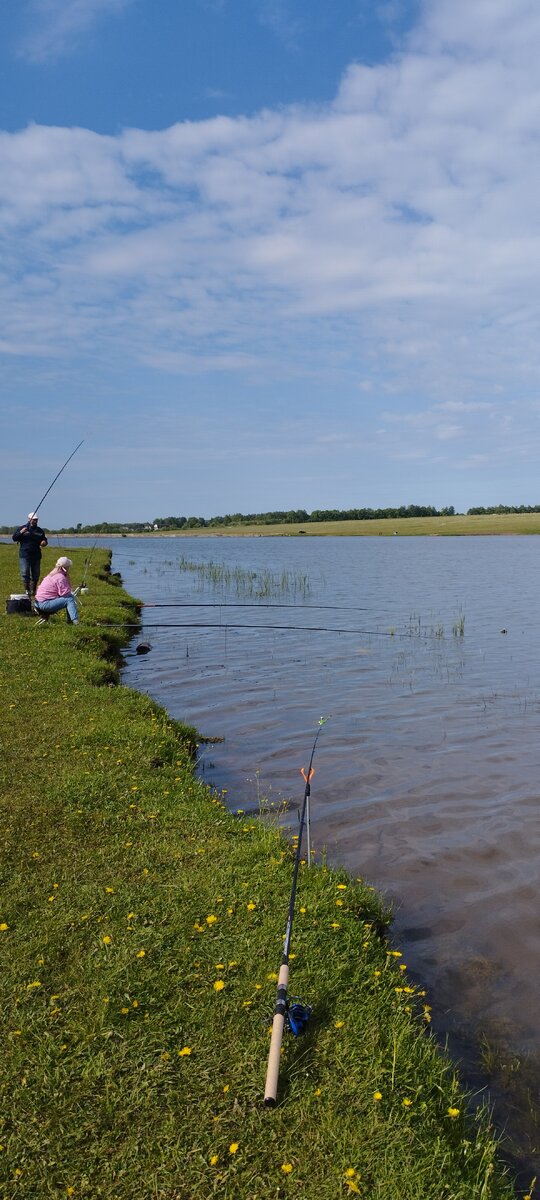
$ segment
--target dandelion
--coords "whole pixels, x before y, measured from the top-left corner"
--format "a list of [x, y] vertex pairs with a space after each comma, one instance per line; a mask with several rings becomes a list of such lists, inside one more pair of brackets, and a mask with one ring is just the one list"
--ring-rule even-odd
[[412, 1104], [412, 1100], [407, 1097], [403, 1099], [402, 1104], [405, 1107], [410, 1107]]
[[7, 923], [6, 922], [2, 922], [1, 924], [0, 922], [0, 931], [4, 931], [8, 930], [9, 927]]
[[223, 980], [219, 979], [214, 982], [213, 987], [216, 992], [223, 990], [225, 986], [225, 982]]
[[334, 1023], [334, 1028], [338, 1029], [342, 1028], [345, 1024], [343, 1020], [339, 1020]]
[[248, 901], [247, 907], [248, 911], [252, 911], [256, 908], [256, 904], [254, 902], [250, 901], [249, 903]]
[[348, 1168], [345, 1172], [345, 1177], [348, 1179], [356, 1177], [357, 1173], [356, 1169], [352, 1168]]
[[223, 1088], [223, 1092], [226, 1094], [230, 1089], [230, 1085], [229, 1084], [225, 1084]]
[[141, 950], [137, 953], [136, 957], [141, 958], [145, 956], [145, 950]]
[[229, 1145], [229, 1150], [230, 1154], [235, 1155], [239, 1147], [239, 1143], [233, 1142]]
[[29, 990], [33, 988], [38, 988], [42, 986], [41, 982], [37, 980], [35, 980], [27, 984], [27, 990]]
[[217, 1154], [213, 1154], [210, 1158], [210, 1165], [215, 1166], [219, 1161], [219, 1157]]
[[121, 1012], [123, 1015], [127, 1015], [129, 1012], [129, 1008], [127, 1007], [123, 1007], [121, 1008]]
[[380, 977], [381, 973], [381, 971], [377, 969], [377, 970], [374, 971], [374, 976], [376, 977]]
[[211, 914], [206, 917], [206, 921], [209, 926], [213, 925], [217, 920], [218, 919], [215, 915]]
[[341, 883], [337, 885], [338, 890], [347, 890], [347, 885]]
[[320, 1087], [314, 1090], [314, 1095], [318, 1097], [322, 1094], [321, 1089]]
[[290, 1162], [286, 1162], [281, 1164], [281, 1169], [285, 1174], [289, 1174], [293, 1171], [293, 1166]]
[[382, 1093], [378, 1090], [373, 1093], [373, 1099], [377, 1102], [381, 1101], [382, 1099]]
[[109, 935], [105, 935], [102, 940], [105, 945], [107, 945], [111, 944], [112, 940], [112, 939]]
[[339, 929], [340, 927], [340, 923], [338, 922], [332, 922], [331, 924], [331, 928], [335, 929]]
[[447, 1111], [448, 1115], [453, 1119], [459, 1118], [460, 1114], [460, 1110], [457, 1108], [453, 1107], [449, 1107]]
[[113, 894], [114, 892], [114, 888], [110, 887], [105, 887], [105, 892], [109, 894]]
[[182, 1057], [191, 1055], [192, 1051], [193, 1050], [189, 1047], [185, 1046], [178, 1052], [178, 1056]]

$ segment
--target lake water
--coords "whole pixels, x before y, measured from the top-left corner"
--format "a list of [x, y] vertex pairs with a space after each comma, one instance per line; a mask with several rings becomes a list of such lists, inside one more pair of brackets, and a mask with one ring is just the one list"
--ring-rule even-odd
[[[147, 657], [127, 656], [123, 682], [154, 696], [173, 716], [225, 741], [209, 747], [200, 766], [208, 782], [226, 793], [231, 808], [253, 809], [260, 796], [300, 804], [304, 786], [298, 770], [307, 763], [320, 715], [330, 718], [319, 740], [312, 789], [312, 831], [315, 846], [387, 895], [395, 907], [394, 935], [414, 976], [429, 986], [436, 1030], [449, 1035], [467, 1056], [472, 1079], [485, 1038], [508, 1054], [528, 1055], [527, 1089], [536, 1089], [540, 1076], [540, 923], [538, 913], [540, 836], [539, 657], [540, 542], [535, 538], [206, 538], [112, 539], [113, 569], [120, 570], [127, 590], [146, 602], [190, 605], [144, 610], [144, 637], [153, 647]], [[504, 1070], [491, 1063], [494, 1103], [510, 1095]], [[266, 602], [296, 604], [297, 608], [267, 608], [250, 593], [263, 587]], [[189, 621], [219, 624], [219, 628], [153, 628]], [[200, 569], [181, 569], [182, 555]], [[224, 607], [240, 598], [252, 607]], [[308, 631], [305, 626], [331, 628], [333, 632]], [[250, 623], [254, 629], [224, 627]], [[226, 569], [237, 574], [227, 582]]]

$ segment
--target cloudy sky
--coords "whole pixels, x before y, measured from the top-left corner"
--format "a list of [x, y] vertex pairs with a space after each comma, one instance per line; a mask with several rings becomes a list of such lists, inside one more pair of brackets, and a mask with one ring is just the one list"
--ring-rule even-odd
[[464, 510], [474, 504], [540, 502], [540, 73], [540, 9], [536, 0], [339, 0], [93, 0], [0, 0], [0, 168], [2, 440], [0, 523], [18, 522], [35, 503], [78, 440], [86, 442], [48, 499], [41, 516], [45, 525], [274, 509], [427, 503]]

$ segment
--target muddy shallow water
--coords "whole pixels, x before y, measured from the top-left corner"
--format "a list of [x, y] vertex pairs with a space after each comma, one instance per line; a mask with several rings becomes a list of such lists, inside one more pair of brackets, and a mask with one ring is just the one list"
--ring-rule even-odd
[[[537, 538], [218, 538], [112, 540], [113, 568], [120, 571], [127, 589], [147, 602], [193, 603], [194, 607], [146, 609], [144, 638], [152, 643], [151, 654], [126, 658], [123, 682], [153, 695], [175, 716], [224, 741], [208, 749], [201, 765], [208, 783], [226, 791], [231, 807], [252, 808], [261, 796], [298, 803], [304, 790], [298, 769], [306, 763], [320, 714], [331, 717], [319, 741], [312, 795], [314, 845], [385, 893], [395, 906], [394, 934], [413, 973], [429, 985], [437, 1027], [483, 1049], [484, 1067], [490, 1058], [485, 1041], [540, 1062], [540, 920], [538, 914], [540, 839], [540, 616], [540, 544]], [[261, 586], [267, 603], [340, 606], [344, 609], [264, 608], [253, 594]], [[151, 628], [155, 623], [220, 622], [222, 628]], [[307, 632], [305, 626], [337, 627], [358, 632]], [[225, 608], [238, 597], [255, 607]], [[258, 628], [241, 630], [222, 626], [249, 622]], [[270, 630], [268, 625], [297, 626], [296, 630]], [[183, 554], [193, 569], [180, 569]]]

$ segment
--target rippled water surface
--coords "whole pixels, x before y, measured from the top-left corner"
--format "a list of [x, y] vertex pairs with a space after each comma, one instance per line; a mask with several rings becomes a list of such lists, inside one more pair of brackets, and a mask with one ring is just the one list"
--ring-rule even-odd
[[[291, 538], [114, 540], [113, 568], [121, 571], [127, 589], [147, 602], [193, 603], [193, 607], [146, 609], [145, 638], [153, 644], [150, 655], [127, 658], [123, 681], [154, 696], [174, 715], [225, 741], [210, 748], [204, 763], [205, 777], [218, 789], [226, 788], [232, 807], [251, 808], [259, 795], [300, 801], [304, 787], [298, 769], [306, 763], [320, 714], [332, 716], [319, 742], [312, 796], [314, 844], [386, 893], [396, 905], [395, 930], [410, 966], [432, 988], [442, 1025], [473, 1026], [506, 1039], [515, 1049], [540, 1053], [539, 792], [539, 644], [540, 544], [536, 538]], [[257, 574], [272, 572], [276, 580], [266, 600], [349, 609], [285, 608], [226, 608], [236, 597], [235, 584], [205, 581], [199, 572], [179, 569], [181, 555], [198, 564], [211, 562]], [[188, 621], [221, 623], [222, 628], [152, 628], [153, 624]], [[305, 582], [281, 591], [276, 579], [284, 571]], [[308, 632], [304, 626], [337, 627], [358, 632]], [[222, 626], [250, 622], [258, 628], [242, 630]]]

